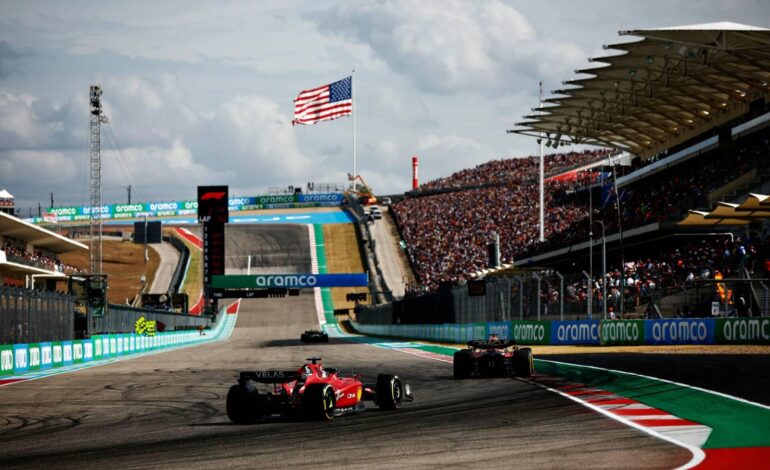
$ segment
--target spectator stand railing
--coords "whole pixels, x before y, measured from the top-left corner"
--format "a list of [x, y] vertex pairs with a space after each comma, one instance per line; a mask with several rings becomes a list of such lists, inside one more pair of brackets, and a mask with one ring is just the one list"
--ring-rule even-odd
[[0, 344], [29, 343], [48, 341], [72, 340], [74, 336], [74, 297], [62, 293], [41, 291], [8, 286], [0, 286]]

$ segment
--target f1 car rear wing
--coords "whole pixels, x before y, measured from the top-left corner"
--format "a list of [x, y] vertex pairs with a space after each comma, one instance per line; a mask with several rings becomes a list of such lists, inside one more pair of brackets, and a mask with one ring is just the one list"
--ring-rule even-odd
[[297, 380], [302, 377], [294, 370], [286, 371], [269, 370], [265, 371], [244, 371], [240, 372], [240, 381], [251, 380], [259, 383], [270, 384], [288, 383]]
[[511, 347], [515, 345], [515, 341], [511, 340], [472, 340], [467, 342], [468, 348], [479, 349], [503, 349]]

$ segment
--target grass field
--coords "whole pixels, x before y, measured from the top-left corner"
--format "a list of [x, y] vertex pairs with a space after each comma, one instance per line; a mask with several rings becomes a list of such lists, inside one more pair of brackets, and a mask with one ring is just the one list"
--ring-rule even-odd
[[[115, 304], [125, 304], [127, 299], [132, 300], [140, 291], [142, 286], [141, 279], [142, 274], [146, 276], [147, 286], [151, 285], [160, 260], [158, 254], [152, 249], [148, 249], [149, 261], [145, 264], [144, 246], [128, 242], [113, 240], [103, 240], [103, 272], [109, 275], [108, 282], [108, 302]], [[69, 253], [61, 255], [61, 260], [67, 264], [87, 270], [90, 268], [90, 252]]]
[[[365, 272], [358, 245], [354, 225], [350, 224], [326, 224], [323, 228], [327, 262], [327, 269], [329, 273], [360, 273]], [[331, 288], [332, 299], [335, 309], [346, 308], [352, 309], [356, 304], [349, 302], [345, 299], [346, 294], [351, 292], [362, 293], [368, 292], [367, 287], [349, 288]]]

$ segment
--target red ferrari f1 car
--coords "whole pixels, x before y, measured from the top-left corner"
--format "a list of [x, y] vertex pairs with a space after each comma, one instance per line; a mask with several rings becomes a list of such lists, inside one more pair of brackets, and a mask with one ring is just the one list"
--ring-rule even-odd
[[[350, 377], [341, 377], [337, 369], [323, 367], [321, 357], [311, 357], [306, 364], [295, 370], [242, 371], [237, 384], [229, 389], [226, 404], [227, 415], [232, 422], [239, 424], [246, 424], [276, 414], [284, 416], [303, 416], [311, 419], [330, 420], [336, 416], [363, 411], [365, 407], [362, 401], [373, 401], [380, 409], [394, 410], [400, 407], [403, 402], [414, 400], [409, 385], [402, 383], [398, 376], [389, 374], [379, 374], [376, 384], [365, 384], [360, 381], [360, 373]], [[271, 390], [261, 393], [256, 384], [272, 384]]]
[[521, 348], [515, 345], [515, 341], [507, 340], [491, 339], [489, 340], [474, 340], [467, 343], [467, 349], [458, 350], [454, 353], [453, 362], [453, 374], [455, 379], [462, 379], [474, 376], [512, 376], [527, 377], [531, 376], [534, 370], [532, 352], [530, 348]]

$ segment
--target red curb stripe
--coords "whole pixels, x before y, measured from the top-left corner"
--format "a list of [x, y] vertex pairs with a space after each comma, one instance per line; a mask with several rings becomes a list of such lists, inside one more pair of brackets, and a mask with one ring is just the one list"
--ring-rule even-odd
[[0, 386], [9, 384], [24, 381], [28, 379], [20, 378], [18, 379], [0, 379]]
[[619, 408], [611, 411], [612, 413], [623, 416], [640, 416], [663, 415], [670, 415], [670, 413], [657, 409], [653, 408], [639, 409], [631, 409]]
[[238, 299], [238, 300], [227, 307], [226, 312], [228, 314], [237, 314], [239, 310], [241, 299]]
[[174, 228], [175, 232], [188, 241], [198, 248], [202, 250], [203, 246], [202, 240], [187, 230], [179, 228]]
[[591, 404], [599, 406], [608, 405], [618, 405], [637, 404], [638, 402], [627, 398], [623, 398], [607, 399], [597, 398], [599, 399], [592, 399], [586, 400]]
[[205, 302], [202, 292], [199, 296], [198, 300], [196, 302], [193, 306], [189, 308], [189, 314], [194, 315], [198, 315], [202, 313]]
[[703, 449], [706, 455], [706, 457], [702, 463], [696, 467], [699, 470], [734, 469], [744, 469], [767, 468], [770, 461], [770, 447], [751, 447], [747, 448]]
[[616, 394], [608, 391], [596, 389], [591, 389], [589, 390], [567, 391], [564, 392], [572, 396], [582, 396], [589, 395], [598, 396], [602, 395], [608, 397], [613, 397], [617, 395]]
[[574, 384], [568, 384], [557, 387], [560, 390], [564, 391], [568, 390], [573, 389], [585, 388], [587, 386], [584, 384], [580, 384], [576, 383]]
[[674, 419], [644, 419], [632, 420], [636, 423], [646, 427], [662, 427], [685, 426], [701, 426], [700, 424], [685, 419], [678, 418]]

